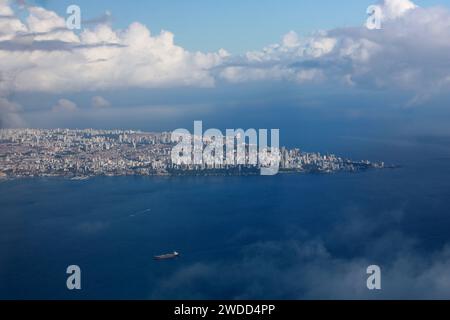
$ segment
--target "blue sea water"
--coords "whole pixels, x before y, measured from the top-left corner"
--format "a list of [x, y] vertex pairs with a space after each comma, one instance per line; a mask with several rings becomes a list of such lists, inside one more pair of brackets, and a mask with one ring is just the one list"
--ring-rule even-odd
[[[450, 166], [447, 152], [427, 152], [410, 148], [408, 152], [398, 151], [401, 168], [325, 175], [309, 174], [281, 174], [271, 177], [256, 176], [230, 177], [98, 177], [83, 181], [73, 181], [61, 178], [39, 178], [0, 182], [0, 299], [164, 299], [228, 299], [251, 298], [257, 299], [412, 298], [450, 298], [450, 231]], [[382, 291], [369, 291], [366, 286], [366, 267], [371, 264], [381, 265], [382, 273]], [[69, 291], [66, 287], [66, 268], [70, 265], [79, 265], [82, 271], [82, 290]], [[152, 256], [174, 251], [182, 253], [177, 260], [153, 261]]]

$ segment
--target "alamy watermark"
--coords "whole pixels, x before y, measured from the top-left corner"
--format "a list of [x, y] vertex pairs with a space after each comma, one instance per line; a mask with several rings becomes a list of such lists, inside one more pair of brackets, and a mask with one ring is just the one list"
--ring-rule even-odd
[[172, 142], [176, 143], [171, 152], [171, 157], [172, 165], [178, 167], [183, 168], [187, 167], [193, 169], [223, 169], [241, 167], [239, 166], [258, 168], [261, 175], [275, 175], [278, 173], [280, 164], [279, 129], [270, 129], [270, 148], [268, 144], [268, 129], [249, 129], [245, 131], [242, 129], [227, 129], [225, 135], [218, 129], [209, 129], [203, 132], [203, 125], [202, 121], [194, 121], [194, 134], [192, 134], [186, 129], [178, 129], [172, 132], [171, 137]]
[[367, 8], [367, 10], [368, 18], [366, 22], [366, 27], [371, 30], [377, 30], [382, 28], [382, 16], [383, 16], [381, 7], [377, 5], [372, 5]]
[[81, 268], [77, 265], [71, 265], [67, 267], [66, 272], [66, 273], [70, 275], [67, 279], [66, 282], [67, 289], [72, 290], [81, 290]]
[[77, 5], [71, 5], [67, 7], [66, 12], [68, 16], [66, 20], [66, 27], [70, 30], [80, 30], [81, 28], [81, 8]]
[[381, 290], [381, 268], [377, 265], [372, 265], [368, 266], [366, 271], [369, 276], [367, 279], [366, 285], [369, 290]]

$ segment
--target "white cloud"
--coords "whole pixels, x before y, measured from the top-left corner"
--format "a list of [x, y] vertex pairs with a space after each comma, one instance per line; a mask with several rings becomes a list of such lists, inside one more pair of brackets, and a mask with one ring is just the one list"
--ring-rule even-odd
[[26, 20], [29, 31], [35, 33], [41, 33], [50, 32], [56, 29], [65, 29], [65, 20], [54, 12], [45, 9], [40, 7], [28, 7], [29, 15]]
[[257, 81], [290, 81], [298, 84], [331, 82], [338, 84], [346, 84], [350, 87], [381, 88], [388, 90], [409, 90], [424, 98], [449, 89], [450, 66], [447, 59], [450, 54], [450, 12], [445, 8], [422, 8], [407, 0], [385, 0], [379, 4], [383, 12], [382, 30], [369, 30], [363, 26], [351, 28], [342, 28], [319, 32], [309, 37], [300, 37], [293, 30], [284, 35], [279, 44], [272, 44], [259, 51], [251, 51], [242, 56], [230, 56], [224, 49], [214, 53], [190, 52], [174, 43], [174, 36], [169, 30], [153, 35], [146, 26], [136, 22], [123, 30], [114, 30], [106, 24], [101, 24], [77, 34], [64, 28], [64, 19], [56, 14], [43, 8], [33, 7], [27, 8], [29, 15], [22, 21], [15, 15], [7, 1], [0, 0], [0, 70], [0, 94], [15, 92], [45, 92], [54, 93], [105, 90], [133, 87], [143, 88], [178, 87], [184, 86], [211, 87], [220, 79], [233, 83]]
[[297, 34], [293, 31], [289, 31], [286, 35], [283, 36], [283, 40], [282, 42], [284, 47], [289, 47], [287, 48], [293, 47], [297, 47], [299, 44], [299, 38]]
[[91, 104], [93, 108], [95, 108], [99, 109], [108, 107], [111, 105], [110, 102], [101, 96], [94, 96], [91, 101]]
[[9, 1], [7, 0], [0, 0], [0, 15], [3, 16], [12, 16], [14, 14], [13, 11], [9, 5]]
[[304, 82], [319, 81], [323, 79], [324, 78], [323, 73], [323, 71], [318, 69], [309, 69], [305, 70], [300, 70], [296, 75], [298, 82], [302, 83]]
[[78, 110], [78, 106], [73, 102], [67, 99], [60, 99], [54, 107], [53, 105], [52, 111], [55, 112], [74, 112]]
[[8, 0], [0, 0], [0, 41], [7, 40], [15, 37], [18, 33], [27, 31], [26, 27], [19, 19], [15, 17], [12, 8], [8, 4]]
[[385, 0], [381, 5], [382, 14], [385, 19], [395, 19], [402, 16], [410, 10], [413, 9], [417, 8], [417, 5], [416, 5], [412, 2], [408, 0]]
[[450, 13], [447, 9], [439, 7], [423, 8], [417, 6], [409, 0], [385, 0], [379, 5], [383, 13], [382, 30], [370, 30], [365, 27], [342, 28], [321, 32], [306, 38], [300, 37], [291, 31], [283, 37], [281, 43], [268, 46], [259, 51], [250, 52], [242, 57], [233, 59], [233, 63], [228, 63], [219, 75], [228, 81], [237, 82], [261, 80], [284, 80], [302, 83], [327, 81], [337, 84], [345, 84], [352, 88], [361, 87], [371, 89], [404, 90], [421, 97], [430, 97], [449, 90], [450, 65], [447, 60], [450, 55]]
[[[0, 36], [0, 69], [3, 74], [11, 75], [11, 79], [0, 78], [0, 87], [5, 90], [17, 92], [25, 91], [58, 93], [62, 92], [105, 89], [112, 89], [120, 87], [140, 87], [145, 88], [187, 86], [195, 86], [204, 87], [213, 86], [215, 82], [210, 70], [220, 64], [229, 55], [223, 50], [213, 53], [190, 52], [175, 44], [173, 34], [164, 30], [158, 35], [152, 35], [147, 27], [137, 22], [133, 23], [125, 30], [112, 30], [108, 25], [99, 25], [92, 29], [86, 29], [79, 35], [65, 28], [65, 20], [54, 12], [38, 7], [28, 7], [28, 17], [22, 22], [17, 18], [0, 16], [1, 31]], [[11, 14], [12, 10], [6, 1], [0, 2], [0, 12]]]
[[25, 122], [22, 118], [20, 114], [21, 109], [22, 109], [20, 105], [16, 103], [10, 101], [5, 98], [0, 97], [0, 128], [6, 128], [25, 127]]
[[314, 58], [318, 58], [322, 56], [326, 55], [333, 51], [336, 45], [337, 41], [337, 39], [329, 37], [324, 36], [322, 37], [314, 38], [310, 40], [308, 44], [305, 48], [305, 52], [306, 56], [309, 56]]

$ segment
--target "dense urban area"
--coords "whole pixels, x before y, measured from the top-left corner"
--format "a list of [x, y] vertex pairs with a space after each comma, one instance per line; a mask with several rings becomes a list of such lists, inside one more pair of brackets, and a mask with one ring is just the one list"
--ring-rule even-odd
[[[0, 177], [4, 179], [26, 177], [53, 176], [62, 176], [74, 179], [85, 179], [92, 176], [155, 175], [209, 175], [213, 174], [238, 175], [257, 173], [260, 168], [260, 164], [238, 164], [190, 165], [173, 163], [171, 157], [171, 152], [176, 143], [172, 142], [170, 132], [155, 133], [127, 130], [100, 130], [88, 129], [82, 130], [60, 129], [0, 129]], [[373, 168], [385, 168], [384, 162], [356, 161], [342, 158], [331, 154], [309, 153], [294, 149], [289, 149], [280, 147], [279, 160], [280, 172], [306, 172], [329, 173], [343, 171], [353, 172]]]

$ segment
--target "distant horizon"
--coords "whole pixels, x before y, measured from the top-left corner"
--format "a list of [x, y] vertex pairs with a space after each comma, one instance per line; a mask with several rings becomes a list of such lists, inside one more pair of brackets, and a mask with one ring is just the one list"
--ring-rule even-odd
[[[324, 0], [310, 4], [287, 0], [284, 4], [264, 2], [254, 8], [248, 3], [227, 2], [215, 3], [222, 11], [204, 1], [195, 3], [155, 1], [151, 3], [135, 2], [127, 5], [102, 1], [90, 2], [82, 0], [78, 3], [81, 15], [80, 30], [69, 30], [66, 25], [68, 1], [0, 1], [0, 22], [5, 25], [4, 35], [0, 35], [0, 67], [4, 74], [0, 79], [0, 127], [61, 128], [130, 128], [159, 131], [185, 127], [197, 118], [216, 128], [237, 127], [277, 127], [285, 131], [299, 130], [301, 135], [308, 135], [312, 127], [320, 128], [322, 136], [350, 135], [374, 136], [378, 134], [397, 135], [450, 134], [446, 119], [450, 114], [447, 106], [450, 101], [446, 63], [450, 48], [445, 41], [450, 35], [450, 28], [444, 23], [450, 19], [450, 0], [432, 1], [388, 0], [346, 1], [340, 3]], [[377, 5], [383, 13], [380, 30], [368, 29], [368, 5]], [[236, 30], [224, 28], [224, 12], [237, 19], [232, 26], [247, 25], [240, 37], [236, 37]], [[287, 19], [273, 19], [262, 29], [257, 27], [264, 22], [251, 17], [265, 17], [269, 12], [288, 15]], [[238, 54], [226, 51], [231, 39], [239, 45], [249, 45], [244, 53]], [[203, 16], [199, 21], [185, 21], [179, 8], [185, 8], [190, 14]], [[258, 35], [257, 45], [246, 40], [245, 32]], [[202, 38], [206, 47], [191, 49], [186, 43], [197, 43]], [[164, 24], [162, 33], [154, 32], [153, 24]], [[207, 47], [222, 40], [225, 44], [214, 50]], [[177, 33], [185, 31], [183, 43], [178, 43]], [[212, 38], [207, 30], [219, 28]], [[317, 16], [314, 23], [308, 18], [313, 14]], [[322, 11], [326, 7], [337, 8], [332, 11]], [[194, 9], [203, 4], [202, 12]], [[196, 32], [202, 26], [205, 34]], [[317, 23], [323, 24], [322, 28], [313, 26]]]

